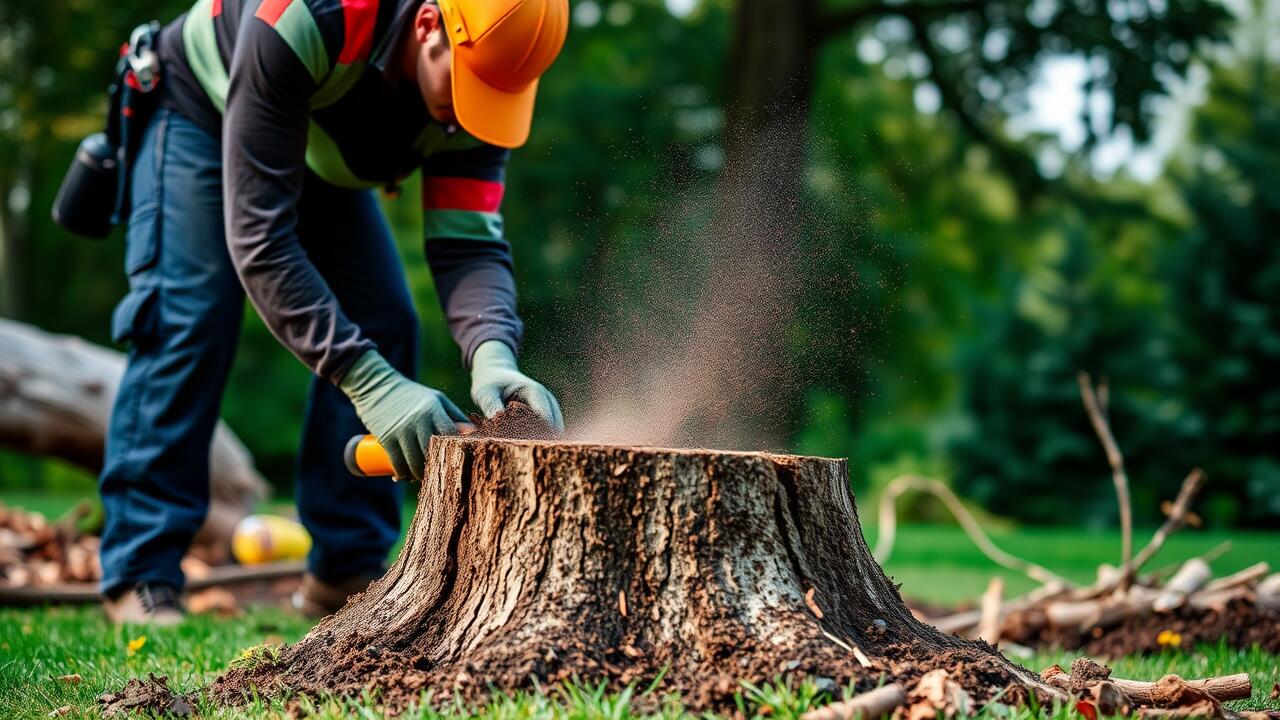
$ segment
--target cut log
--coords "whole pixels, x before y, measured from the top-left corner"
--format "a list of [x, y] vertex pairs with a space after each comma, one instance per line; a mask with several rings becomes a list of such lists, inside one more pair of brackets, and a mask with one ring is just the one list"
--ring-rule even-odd
[[[913, 683], [932, 668], [950, 670], [976, 700], [987, 700], [1013, 683], [1047, 696], [1061, 695], [983, 644], [945, 635], [913, 618], [863, 541], [844, 461], [768, 454], [666, 449], [467, 437], [433, 437], [416, 513], [403, 550], [386, 575], [266, 666], [233, 669], [216, 681], [210, 694], [227, 702], [238, 702], [254, 687], [260, 695], [286, 692], [356, 694], [372, 690], [393, 710], [413, 702], [428, 688], [445, 701], [456, 691], [467, 699], [482, 699], [493, 689], [512, 691], [579, 677], [585, 682], [606, 681], [613, 688], [663, 675], [663, 691], [680, 691], [688, 708], [730, 708], [740, 680], [761, 683], [791, 673], [820, 675], [867, 691], [881, 682]], [[848, 648], [861, 648], [867, 667]]]
[[[105, 435], [111, 409], [125, 365], [125, 355], [72, 336], [51, 334], [24, 324], [0, 317], [0, 448], [62, 459], [96, 474], [101, 469]], [[197, 542], [213, 542], [215, 538], [229, 539], [234, 525], [268, 495], [269, 486], [255, 468], [249, 451], [224, 423], [218, 423], [210, 451], [211, 509]]]

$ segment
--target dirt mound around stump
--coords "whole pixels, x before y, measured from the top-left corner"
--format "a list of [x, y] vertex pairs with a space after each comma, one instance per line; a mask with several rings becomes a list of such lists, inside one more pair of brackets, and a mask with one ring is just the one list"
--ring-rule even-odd
[[311, 695], [353, 696], [375, 688], [381, 701], [395, 713], [408, 708], [429, 688], [439, 702], [452, 702], [455, 695], [470, 703], [483, 703], [494, 689], [506, 692], [543, 688], [560, 682], [578, 680], [593, 685], [604, 680], [610, 691], [619, 692], [630, 682], [642, 687], [661, 677], [656, 696], [675, 692], [690, 710], [732, 710], [743, 681], [760, 686], [781, 679], [795, 683], [807, 678], [815, 680], [819, 688], [838, 696], [841, 689], [852, 686], [856, 692], [868, 692], [886, 681], [914, 685], [930, 669], [943, 669], [977, 701], [1025, 696], [1028, 688], [1011, 673], [1007, 662], [994, 658], [991, 649], [975, 646], [929, 651], [903, 643], [882, 647], [865, 668], [845, 650], [821, 638], [781, 645], [721, 637], [709, 657], [696, 660], [651, 648], [644, 653], [630, 647], [586, 646], [578, 634], [537, 644], [491, 642], [461, 661], [431, 668], [423, 655], [380, 648], [372, 631], [363, 644], [352, 639], [337, 642], [322, 663], [293, 647], [285, 651], [279, 664], [247, 670], [234, 669], [218, 679], [208, 690], [222, 703], [237, 704], [252, 692], [270, 696], [286, 690]]

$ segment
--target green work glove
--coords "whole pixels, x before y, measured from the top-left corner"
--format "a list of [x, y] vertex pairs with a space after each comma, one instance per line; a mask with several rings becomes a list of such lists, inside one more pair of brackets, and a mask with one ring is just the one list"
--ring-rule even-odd
[[339, 387], [352, 401], [358, 415], [389, 455], [396, 478], [422, 480], [425, 474], [425, 453], [431, 435], [457, 434], [456, 422], [468, 420], [461, 410], [443, 393], [414, 382], [398, 372], [376, 351], [370, 350], [360, 357], [340, 380]]
[[489, 340], [480, 344], [472, 355], [471, 384], [471, 397], [486, 418], [490, 418], [502, 411], [509, 400], [516, 399], [523, 401], [558, 433], [563, 431], [564, 425], [558, 401], [544, 386], [520, 372], [513, 350], [505, 343], [499, 340]]

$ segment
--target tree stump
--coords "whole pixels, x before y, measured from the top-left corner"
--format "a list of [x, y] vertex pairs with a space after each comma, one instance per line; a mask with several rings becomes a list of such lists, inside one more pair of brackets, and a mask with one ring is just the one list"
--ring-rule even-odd
[[632, 681], [648, 682], [667, 668], [662, 688], [680, 692], [691, 709], [726, 707], [742, 680], [763, 683], [791, 673], [810, 674], [870, 690], [884, 679], [910, 682], [931, 669], [944, 668], [980, 700], [1010, 685], [1036, 686], [1035, 677], [1008, 662], [987, 644], [946, 636], [914, 619], [874, 559], [862, 538], [844, 461], [811, 457], [465, 437], [436, 437], [431, 440], [427, 473], [406, 544], [394, 566], [378, 581], [269, 664], [231, 670], [211, 688], [223, 700], [234, 700], [247, 691], [355, 694], [374, 688], [391, 709], [402, 709], [430, 687], [437, 698], [482, 699], [490, 687], [513, 690], [575, 677], [618, 687]]

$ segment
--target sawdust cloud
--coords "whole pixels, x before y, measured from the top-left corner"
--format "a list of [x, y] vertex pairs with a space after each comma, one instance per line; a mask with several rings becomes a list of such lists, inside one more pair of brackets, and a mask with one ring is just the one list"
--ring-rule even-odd
[[[806, 239], [786, 237], [761, 223], [761, 205], [781, 200], [796, 215], [796, 228], [814, 224], [818, 210], [797, 197], [770, 197], [778, 188], [735, 186], [741, 178], [769, 178], [761, 164], [771, 162], [777, 153], [748, 154], [738, 162], [758, 164], [742, 173], [727, 165], [714, 182], [679, 182], [671, 204], [647, 232], [647, 252], [603, 257], [591, 305], [575, 309], [582, 323], [591, 328], [583, 353], [588, 381], [561, 385], [574, 388], [565, 402], [570, 440], [665, 446], [786, 451], [795, 400], [824, 370], [807, 362], [808, 345], [835, 341], [855, 351], [858, 333], [854, 321], [829, 315], [858, 283], [852, 271], [831, 262]], [[799, 311], [820, 319], [827, 330], [818, 338], [799, 336], [794, 321]], [[828, 292], [830, 302], [803, 303], [799, 289]], [[804, 161], [803, 132], [788, 149]], [[853, 231], [833, 233], [837, 242], [852, 242]]]

